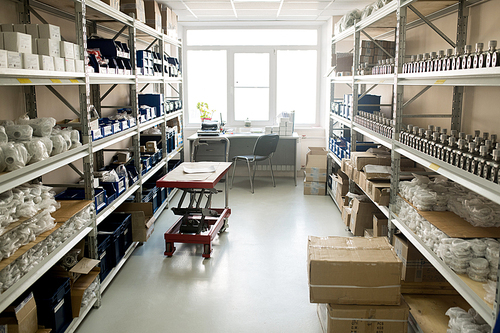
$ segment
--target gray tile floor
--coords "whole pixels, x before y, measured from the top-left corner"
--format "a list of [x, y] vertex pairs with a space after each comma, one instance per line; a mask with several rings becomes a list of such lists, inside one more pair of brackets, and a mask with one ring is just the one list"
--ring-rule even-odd
[[[232, 215], [229, 220], [230, 227], [226, 233], [215, 239], [212, 258], [206, 261], [202, 257], [202, 245], [176, 244], [177, 250], [172, 258], [165, 258], [163, 234], [177, 219], [170, 210], [165, 210], [157, 222], [152, 237], [143, 246], [138, 247], [103, 295], [101, 308], [91, 311], [80, 327], [77, 333], [98, 332], [305, 332], [317, 333], [321, 331], [316, 313], [316, 305], [309, 302], [306, 262], [307, 235], [334, 235], [347, 236], [339, 211], [329, 196], [304, 196], [302, 182], [295, 188], [290, 178], [277, 178], [277, 187], [273, 188], [270, 178], [256, 179], [255, 195], [250, 193], [248, 179], [243, 177], [237, 177], [229, 199]], [[213, 207], [223, 206], [223, 194], [218, 194]]]

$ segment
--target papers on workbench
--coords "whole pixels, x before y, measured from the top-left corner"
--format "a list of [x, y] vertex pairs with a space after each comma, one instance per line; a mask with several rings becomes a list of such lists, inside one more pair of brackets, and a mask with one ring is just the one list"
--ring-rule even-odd
[[202, 165], [190, 164], [192, 165], [185, 166], [183, 167], [184, 173], [191, 174], [209, 173], [213, 173], [216, 171], [216, 167], [213, 165], [206, 165], [200, 164]]

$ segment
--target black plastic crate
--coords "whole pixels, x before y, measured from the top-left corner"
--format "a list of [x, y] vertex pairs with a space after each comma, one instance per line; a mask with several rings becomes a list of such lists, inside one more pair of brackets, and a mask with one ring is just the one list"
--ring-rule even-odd
[[110, 205], [118, 196], [115, 186], [111, 183], [107, 182], [102, 182], [101, 180], [100, 185], [100, 186], [104, 188], [106, 195], [107, 200], [107, 204]]
[[107, 235], [97, 235], [97, 244], [98, 258], [100, 261], [100, 280], [102, 283], [112, 269], [111, 257], [110, 252], [111, 236]]
[[125, 229], [128, 224], [131, 223], [131, 215], [124, 213], [113, 213], [108, 216], [98, 227], [99, 234], [106, 234], [111, 237], [109, 250], [111, 259], [111, 263], [112, 267], [116, 266], [124, 256], [126, 250], [125, 245], [125, 235], [129, 233], [125, 233]]
[[[55, 200], [85, 200], [85, 190], [82, 188], [69, 188], [55, 196]], [[94, 189], [95, 194], [94, 201], [96, 212], [99, 213], [102, 209], [106, 207], [108, 203], [107, 202], [106, 194], [105, 190], [98, 188]]]
[[124, 255], [131, 245], [133, 241], [132, 234], [132, 221], [131, 217], [124, 221], [123, 234], [123, 255]]
[[42, 277], [33, 287], [33, 291], [37, 305], [38, 323], [48, 328], [52, 328], [52, 332], [57, 333], [64, 332], [72, 321], [72, 311], [70, 287], [70, 278], [46, 277]]

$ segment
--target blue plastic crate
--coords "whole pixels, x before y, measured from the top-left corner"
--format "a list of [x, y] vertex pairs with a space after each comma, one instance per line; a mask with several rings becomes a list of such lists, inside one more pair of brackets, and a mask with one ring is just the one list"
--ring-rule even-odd
[[138, 97], [139, 105], [147, 105], [155, 108], [155, 111], [156, 117], [161, 117], [164, 113], [164, 101], [163, 94], [139, 94]]
[[103, 137], [101, 128], [100, 128], [96, 130], [91, 130], [92, 141], [95, 141], [102, 138]]
[[105, 126], [101, 126], [102, 136], [105, 137], [109, 136], [113, 134], [113, 130], [111, 125], [103, 125]]
[[102, 187], [103, 187], [106, 193], [107, 203], [109, 206], [118, 196], [117, 191], [113, 183], [106, 182], [102, 182], [101, 180], [100, 185]]
[[133, 119], [128, 119], [129, 128], [131, 128], [135, 126], [136, 126], [136, 119], [132, 118]]
[[111, 124], [112, 128], [112, 130], [114, 134], [120, 132], [121, 130], [121, 126], [119, 122], [116, 122]]
[[72, 321], [72, 311], [70, 287], [70, 279], [46, 276], [37, 281], [33, 287], [33, 291], [37, 307], [38, 323], [48, 328], [51, 328], [54, 333], [64, 332]]
[[136, 183], [137, 182], [139, 178], [137, 170], [134, 164], [127, 164], [126, 167], [129, 178], [129, 183], [132, 184]]
[[100, 261], [100, 272], [99, 276], [102, 283], [112, 269], [111, 257], [109, 252], [109, 248], [111, 243], [111, 237], [108, 235], [97, 235], [97, 242], [98, 258]]
[[[117, 196], [121, 195], [126, 189], [126, 184], [125, 177], [121, 177], [118, 182], [109, 182], [109, 184], [110, 184], [115, 188]], [[104, 184], [107, 182], [101, 182]]]
[[[85, 200], [85, 190], [82, 188], [68, 188], [54, 197], [58, 200]], [[99, 213], [103, 208], [107, 206], [106, 191], [100, 188], [94, 188], [94, 201], [96, 212]]]
[[123, 257], [126, 251], [125, 244], [127, 243], [125, 240], [125, 235], [129, 233], [124, 233], [131, 221], [131, 214], [121, 213], [111, 213], [98, 227], [98, 235], [108, 235], [111, 237], [110, 242], [110, 248], [111, 262], [113, 267], [117, 265]]
[[130, 127], [129, 122], [128, 120], [121, 120], [119, 121], [120, 127], [120, 128], [122, 131], [128, 129]]

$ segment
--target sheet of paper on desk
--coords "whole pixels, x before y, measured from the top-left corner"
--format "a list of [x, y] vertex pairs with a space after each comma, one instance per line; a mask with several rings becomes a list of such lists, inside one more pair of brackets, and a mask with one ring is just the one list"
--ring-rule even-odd
[[216, 167], [213, 165], [208, 165], [210, 166], [204, 165], [197, 165], [191, 164], [193, 165], [185, 166], [183, 167], [184, 173], [193, 174], [209, 173], [213, 173], [216, 171]]
[[194, 174], [184, 174], [183, 177], [183, 181], [203, 181], [208, 179], [212, 174], [213, 173], [198, 173]]

